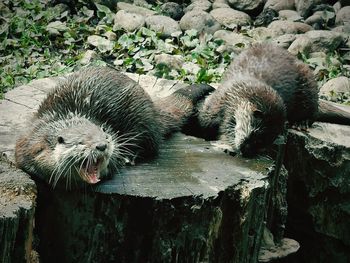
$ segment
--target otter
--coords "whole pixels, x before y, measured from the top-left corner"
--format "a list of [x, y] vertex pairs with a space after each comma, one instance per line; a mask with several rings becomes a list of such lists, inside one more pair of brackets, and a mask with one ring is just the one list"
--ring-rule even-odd
[[[63, 185], [67, 188], [71, 188], [73, 183], [80, 186], [82, 182], [94, 184], [116, 172], [125, 165], [140, 159], [146, 159], [157, 154], [158, 147], [164, 137], [180, 129], [192, 112], [193, 108], [193, 94], [184, 91], [186, 87], [165, 98], [152, 101], [151, 97], [134, 81], [125, 75], [107, 67], [93, 67], [80, 70], [70, 75], [53, 90], [40, 105], [33, 119], [32, 126], [22, 137], [17, 140], [15, 154], [17, 166], [29, 174], [42, 178], [54, 187], [58, 185]], [[206, 93], [201, 90], [197, 95], [203, 97]]]
[[306, 64], [301, 63], [292, 55], [285, 50], [273, 44], [266, 43], [262, 44], [256, 44], [245, 50], [236, 57], [226, 69], [219, 87], [197, 105], [196, 123], [199, 127], [196, 135], [200, 134], [208, 140], [221, 139], [238, 152], [247, 157], [252, 157], [271, 144], [284, 129], [286, 120], [291, 126], [308, 127], [316, 120], [328, 121], [338, 123], [350, 123], [350, 114], [343, 112], [342, 118], [330, 111], [330, 105], [323, 101], [319, 111], [318, 87], [311, 71]]

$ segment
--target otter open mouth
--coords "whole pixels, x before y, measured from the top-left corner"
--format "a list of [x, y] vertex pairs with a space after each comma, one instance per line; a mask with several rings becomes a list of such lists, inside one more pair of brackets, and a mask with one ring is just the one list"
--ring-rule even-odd
[[100, 167], [102, 163], [102, 161], [103, 160], [99, 159], [95, 161], [90, 161], [90, 162], [86, 160], [83, 164], [81, 169], [80, 169], [79, 173], [82, 179], [86, 182], [90, 184], [95, 184], [99, 182], [100, 180]]

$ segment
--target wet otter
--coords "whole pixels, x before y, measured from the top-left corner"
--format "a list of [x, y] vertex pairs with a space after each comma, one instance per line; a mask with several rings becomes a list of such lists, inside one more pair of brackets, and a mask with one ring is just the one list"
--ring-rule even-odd
[[92, 184], [99, 182], [102, 178], [115, 172], [127, 162], [132, 162], [136, 159], [140, 159], [155, 155], [162, 138], [166, 135], [181, 128], [187, 117], [191, 114], [193, 107], [191, 100], [180, 90], [165, 98], [158, 100], [154, 103], [145, 91], [133, 80], [111, 68], [104, 67], [100, 68], [89, 68], [81, 70], [71, 75], [47, 96], [40, 106], [35, 116], [31, 129], [17, 141], [15, 153], [17, 166], [30, 174], [41, 177], [53, 185], [65, 184], [68, 189], [75, 181], [77, 185], [82, 181]]
[[221, 139], [225, 141], [236, 150], [241, 152], [243, 156], [253, 156], [262, 149], [271, 144], [282, 131], [286, 120], [291, 125], [310, 125], [314, 120], [328, 121], [338, 123], [350, 123], [350, 114], [336, 114], [323, 106], [328, 104], [323, 101], [319, 110], [318, 90], [316, 82], [308, 66], [300, 62], [285, 50], [272, 44], [255, 44], [236, 57], [226, 70], [221, 83], [217, 90], [213, 92], [202, 102], [198, 104], [197, 124], [200, 128], [200, 133], [207, 139]]

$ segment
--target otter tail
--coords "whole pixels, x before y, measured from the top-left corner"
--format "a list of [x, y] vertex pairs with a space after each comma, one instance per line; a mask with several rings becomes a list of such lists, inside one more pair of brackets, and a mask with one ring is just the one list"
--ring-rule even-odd
[[163, 124], [165, 131], [163, 132], [167, 135], [173, 132], [179, 131], [188, 123], [195, 113], [197, 104], [201, 101], [215, 89], [209, 85], [205, 84], [193, 84], [180, 89], [168, 96], [154, 101], [156, 107], [160, 112], [161, 121]]
[[320, 99], [319, 102], [319, 110], [317, 115], [316, 116], [316, 121], [333, 123], [337, 124], [350, 125], [350, 107], [341, 105], [336, 103], [334, 103]]

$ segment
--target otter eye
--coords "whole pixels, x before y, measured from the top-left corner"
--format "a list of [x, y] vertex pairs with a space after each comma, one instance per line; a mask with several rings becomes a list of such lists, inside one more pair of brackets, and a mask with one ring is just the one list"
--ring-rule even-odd
[[57, 141], [59, 144], [63, 144], [65, 142], [63, 137], [62, 136], [58, 136]]

